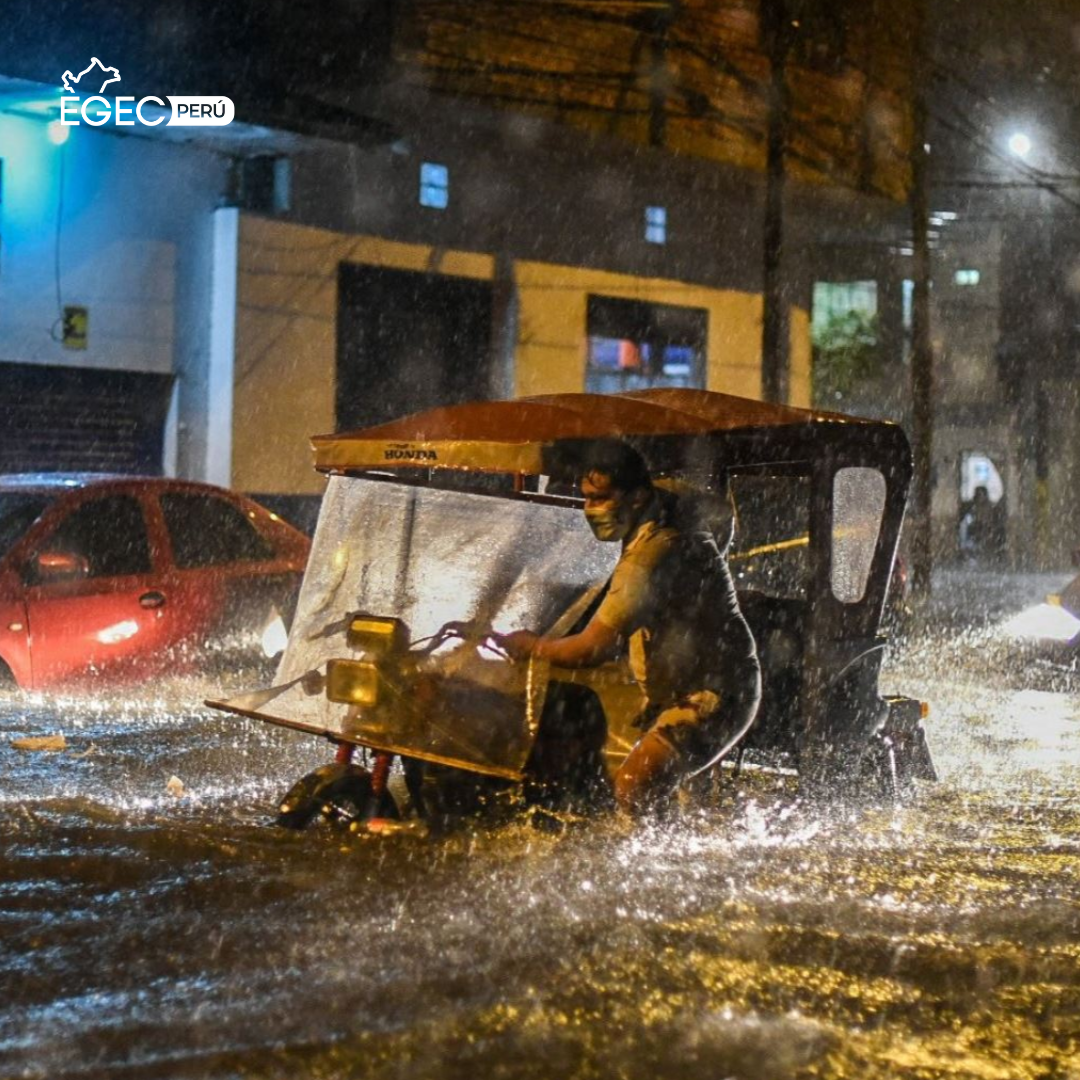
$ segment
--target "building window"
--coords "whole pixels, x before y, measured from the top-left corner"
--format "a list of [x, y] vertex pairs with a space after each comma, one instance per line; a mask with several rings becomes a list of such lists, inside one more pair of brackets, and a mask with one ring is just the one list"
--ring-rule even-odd
[[658, 244], [666, 244], [666, 227], [667, 223], [666, 208], [658, 206], [650, 206], [645, 208], [645, 238], [647, 242]]
[[855, 313], [868, 319], [877, 314], [877, 285], [875, 281], [829, 282], [814, 282], [812, 306], [812, 330], [815, 335], [820, 334], [834, 320]]
[[818, 282], [814, 284], [811, 326], [813, 398], [816, 404], [834, 407], [879, 374], [881, 357], [879, 348], [877, 283], [872, 281], [836, 282]]
[[961, 286], [977, 286], [980, 281], [980, 270], [972, 268], [961, 268], [954, 271], [954, 284]]
[[419, 200], [421, 205], [437, 209], [444, 209], [448, 206], [449, 188], [449, 172], [447, 166], [424, 161], [421, 165], [420, 174], [420, 191]]
[[706, 310], [672, 305], [647, 303], [600, 296], [589, 296], [587, 312], [587, 350], [585, 391], [596, 393], [611, 393], [656, 387], [685, 387], [704, 388], [708, 314]]

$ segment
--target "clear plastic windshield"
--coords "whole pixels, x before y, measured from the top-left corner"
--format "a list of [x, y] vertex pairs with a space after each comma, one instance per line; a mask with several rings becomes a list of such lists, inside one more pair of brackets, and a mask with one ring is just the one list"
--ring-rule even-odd
[[265, 716], [342, 734], [360, 742], [496, 772], [519, 772], [531, 748], [546, 679], [473, 641], [449, 641], [428, 657], [406, 665], [386, 665], [378, 708], [330, 702], [315, 675], [325, 674], [328, 659], [354, 657], [345, 639], [350, 612], [404, 619], [413, 642], [435, 635], [447, 622], [462, 621], [483, 629], [549, 629], [589, 588], [606, 581], [618, 556], [618, 545], [597, 543], [577, 508], [404, 485], [386, 481], [333, 477], [326, 493], [289, 641], [276, 679], [279, 689], [228, 703]]

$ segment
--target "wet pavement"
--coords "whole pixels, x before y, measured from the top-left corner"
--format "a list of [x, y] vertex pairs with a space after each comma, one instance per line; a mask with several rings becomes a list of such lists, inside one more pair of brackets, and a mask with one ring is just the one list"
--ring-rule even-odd
[[[198, 703], [217, 685], [180, 682], [96, 699], [11, 697], [0, 700], [0, 1077], [486, 1077], [993, 1078], [1080, 1077], [1080, 707], [1077, 672], [1016, 650], [996, 628], [1065, 579], [957, 573], [940, 576], [926, 627], [891, 653], [882, 687], [928, 700], [930, 740], [942, 779], [902, 807], [806, 807], [785, 782], [753, 775], [721, 792], [717, 805], [642, 831], [605, 819], [549, 836], [520, 823], [425, 842], [410, 836], [365, 839], [322, 830], [296, 836], [266, 827], [275, 800], [297, 775], [331, 757], [328, 744], [212, 712]], [[67, 746], [52, 752], [14, 749], [13, 740], [61, 733]]]

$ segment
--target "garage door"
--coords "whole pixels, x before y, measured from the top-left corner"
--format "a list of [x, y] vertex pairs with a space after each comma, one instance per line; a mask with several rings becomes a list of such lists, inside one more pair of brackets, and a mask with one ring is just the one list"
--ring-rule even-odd
[[160, 474], [162, 470], [163, 441], [174, 376], [32, 364], [0, 363], [0, 472], [79, 471]]

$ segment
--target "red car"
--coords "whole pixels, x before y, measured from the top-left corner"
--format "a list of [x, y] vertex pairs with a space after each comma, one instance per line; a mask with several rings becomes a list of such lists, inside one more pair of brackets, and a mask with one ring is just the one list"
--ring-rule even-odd
[[140, 679], [210, 655], [211, 648], [242, 631], [251, 637], [292, 611], [311, 544], [305, 535], [253, 501], [220, 488], [178, 480], [75, 474], [0, 476], [0, 679], [30, 690], [103, 677]]

